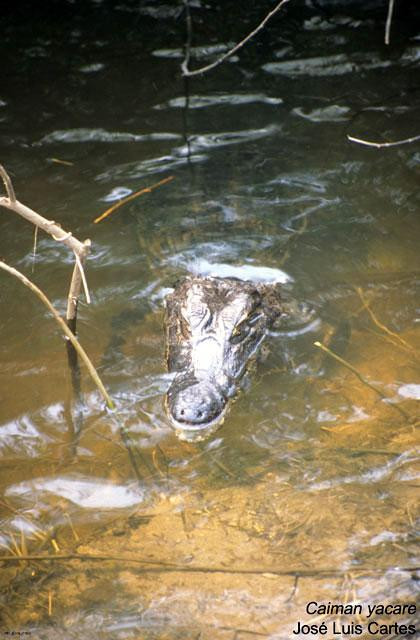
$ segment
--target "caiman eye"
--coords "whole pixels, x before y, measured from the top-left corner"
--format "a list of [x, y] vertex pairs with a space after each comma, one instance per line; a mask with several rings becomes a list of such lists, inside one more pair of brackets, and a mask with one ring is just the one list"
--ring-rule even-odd
[[230, 342], [234, 344], [238, 344], [239, 343], [247, 337], [251, 329], [247, 322], [244, 322], [239, 325], [236, 326], [233, 331], [230, 340]]

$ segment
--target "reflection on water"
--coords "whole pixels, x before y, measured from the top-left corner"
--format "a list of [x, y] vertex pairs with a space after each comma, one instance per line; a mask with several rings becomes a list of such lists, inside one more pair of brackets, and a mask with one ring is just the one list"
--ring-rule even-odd
[[[121, 2], [114, 8], [98, 1], [60, 21], [52, 15], [33, 15], [30, 22], [8, 13], [1, 48], [7, 77], [0, 98], [2, 162], [11, 173], [19, 199], [93, 244], [87, 272], [94, 303], [80, 306], [79, 335], [118, 407], [109, 413], [85, 375], [83, 379], [83, 407], [74, 407], [62, 338], [40, 304], [16, 281], [1, 274], [0, 543], [5, 555], [85, 554], [85, 558], [3, 564], [0, 576], [1, 630], [30, 630], [34, 637], [184, 639], [290, 638], [298, 622], [332, 625], [335, 616], [306, 614], [306, 602], [361, 602], [365, 608], [359, 621], [367, 639], [367, 604], [415, 601], [418, 454], [419, 346], [417, 309], [419, 288], [418, 147], [411, 145], [380, 150], [349, 144], [347, 134], [382, 142], [418, 134], [417, 41], [410, 12], [395, 17], [390, 46], [383, 48], [384, 3], [298, 6], [273, 22], [261, 38], [211, 74], [192, 80], [188, 100], [179, 73], [184, 16], [171, 4]], [[316, 310], [316, 319], [303, 328], [279, 330], [247, 377], [221, 428], [204, 443], [185, 443], [176, 439], [161, 404], [172, 378], [165, 371], [162, 300], [185, 273], [278, 282]], [[73, 256], [51, 239], [40, 236], [34, 264], [31, 228], [4, 209], [1, 216], [0, 254], [35, 280], [63, 312]], [[193, 21], [207, 30], [195, 33], [194, 63], [207, 63], [257, 25], [260, 2], [239, 21], [232, 8], [210, 26], [207, 8], [194, 3]], [[98, 226], [91, 223], [109, 204], [172, 173], [173, 182], [131, 201]], [[377, 617], [384, 625], [413, 623], [411, 615]], [[328, 345], [345, 363], [313, 347], [316, 340]], [[83, 422], [80, 434], [71, 418], [78, 409]], [[385, 637], [402, 637], [395, 628]]]

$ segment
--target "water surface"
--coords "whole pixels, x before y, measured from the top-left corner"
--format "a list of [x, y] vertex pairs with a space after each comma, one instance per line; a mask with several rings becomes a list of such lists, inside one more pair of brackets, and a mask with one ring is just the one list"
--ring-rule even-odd
[[[348, 142], [347, 134], [375, 141], [394, 141], [418, 134], [419, 99], [418, 84], [419, 37], [415, 30], [415, 5], [394, 17], [390, 47], [384, 46], [384, 3], [293, 5], [235, 58], [186, 86], [180, 74], [186, 19], [173, 4], [92, 2], [80, 7], [47, 5], [29, 21], [18, 10], [8, 12], [1, 45], [4, 77], [0, 94], [1, 162], [11, 174], [19, 200], [93, 244], [86, 269], [93, 303], [79, 305], [79, 336], [118, 408], [111, 414], [83, 370], [81, 406], [75, 405], [62, 337], [46, 310], [17, 280], [1, 273], [0, 540], [5, 555], [95, 553], [102, 561], [61, 560], [2, 565], [1, 629], [31, 632], [33, 637], [110, 638], [290, 638], [298, 620], [332, 625], [335, 616], [305, 614], [307, 601], [381, 603], [415, 600], [418, 439], [419, 361], [418, 306], [419, 282], [418, 143], [378, 150]], [[285, 331], [273, 337], [221, 429], [201, 444], [183, 443], [175, 437], [162, 405], [170, 381], [164, 362], [163, 299], [178, 278], [188, 273], [230, 275], [261, 280], [283, 277], [294, 296], [315, 305], [318, 320], [305, 331]], [[9, 211], [1, 210], [0, 254], [33, 279], [64, 314], [73, 259], [66, 248], [40, 234], [34, 260], [31, 227]], [[268, 10], [261, 1], [238, 18], [238, 7], [231, 2], [222, 15], [216, 8], [194, 6], [193, 67], [206, 63], [252, 29]], [[97, 226], [92, 220], [119, 199], [172, 175], [173, 181], [130, 202]], [[313, 346], [331, 339], [330, 347], [356, 369], [359, 375]], [[385, 617], [385, 623], [413, 623], [414, 615]]]

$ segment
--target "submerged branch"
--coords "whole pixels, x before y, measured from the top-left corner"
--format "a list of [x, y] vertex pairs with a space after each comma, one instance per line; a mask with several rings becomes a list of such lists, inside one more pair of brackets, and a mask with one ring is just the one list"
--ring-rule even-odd
[[370, 307], [368, 302], [365, 297], [360, 287], [354, 287], [361, 300], [364, 309], [366, 309], [375, 325], [385, 333], [396, 340], [400, 345], [404, 347], [410, 351], [414, 351], [413, 347], [396, 333], [391, 330], [378, 319], [376, 315]]
[[353, 372], [362, 383], [371, 389], [376, 393], [383, 399], [386, 399], [387, 397], [382, 391], [372, 384], [351, 364], [320, 342], [316, 341], [314, 345], [322, 350], [348, 369]]
[[31, 281], [19, 271], [0, 260], [0, 268], [15, 276], [26, 286], [31, 289], [50, 311], [59, 325], [65, 335], [84, 362], [90, 375], [106, 402], [108, 408], [113, 409], [114, 405], [95, 369], [88, 356], [74, 334], [69, 328], [45, 294]]
[[[316, 341], [314, 345], [322, 350], [341, 364], [347, 368], [356, 375], [360, 382], [375, 392], [381, 399], [385, 401], [389, 401], [390, 399], [381, 389], [369, 382], [357, 368], [330, 349], [320, 342]], [[402, 409], [398, 405], [390, 404], [388, 405], [393, 408], [401, 414], [405, 419], [410, 420], [410, 416]]]
[[[57, 554], [47, 555], [39, 554], [0, 556], [0, 562], [45, 561], [70, 560], [110, 562], [117, 562], [143, 565], [141, 571], [145, 573], [163, 573], [167, 572], [188, 573], [220, 573], [230, 575], [253, 575], [265, 577], [277, 576], [306, 577], [330, 577], [348, 575], [348, 570], [335, 568], [307, 569], [278, 569], [272, 566], [265, 568], [229, 568], [221, 566], [187, 566], [174, 563], [153, 560], [124, 555], [105, 555], [69, 553], [70, 554]], [[365, 569], [361, 567], [352, 571], [370, 576], [394, 570], [400, 572], [408, 572], [413, 573], [420, 569], [420, 567], [386, 566]]]
[[190, 57], [191, 29], [191, 20], [189, 16], [189, 9], [187, 12], [187, 29], [188, 37], [185, 49], [185, 56], [181, 66], [183, 76], [188, 77], [202, 74], [218, 66], [233, 55], [261, 30], [265, 27], [266, 23], [279, 11], [281, 7], [290, 0], [281, 0], [272, 11], [268, 13], [259, 25], [242, 40], [226, 53], [217, 58], [214, 62], [200, 68], [193, 70], [188, 70], [188, 65]]

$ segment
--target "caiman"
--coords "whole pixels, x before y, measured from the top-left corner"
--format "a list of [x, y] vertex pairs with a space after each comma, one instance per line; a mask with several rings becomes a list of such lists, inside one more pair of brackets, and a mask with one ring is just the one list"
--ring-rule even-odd
[[222, 423], [230, 400], [237, 394], [244, 374], [268, 334], [290, 316], [306, 322], [312, 313], [307, 305], [297, 303], [286, 296], [283, 288], [279, 283], [261, 284], [230, 278], [188, 276], [180, 281], [173, 292], [166, 297], [166, 352], [168, 371], [175, 374], [165, 400], [168, 415], [180, 437], [187, 440], [199, 440], [205, 438]]

